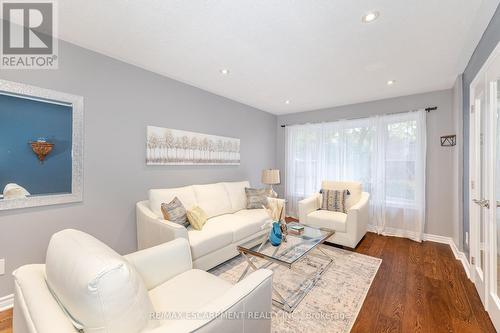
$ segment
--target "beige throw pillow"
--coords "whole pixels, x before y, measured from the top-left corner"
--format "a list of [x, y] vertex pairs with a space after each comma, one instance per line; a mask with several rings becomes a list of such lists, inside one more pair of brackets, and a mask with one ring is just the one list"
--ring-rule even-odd
[[203, 227], [207, 220], [207, 216], [203, 209], [197, 206], [196, 206], [190, 210], [187, 211], [187, 217], [189, 221], [190, 225], [191, 224], [195, 230], [202, 230]]
[[266, 189], [245, 188], [245, 191], [247, 199], [247, 204], [246, 209], [262, 209], [264, 205], [266, 208], [267, 206], [267, 193]]

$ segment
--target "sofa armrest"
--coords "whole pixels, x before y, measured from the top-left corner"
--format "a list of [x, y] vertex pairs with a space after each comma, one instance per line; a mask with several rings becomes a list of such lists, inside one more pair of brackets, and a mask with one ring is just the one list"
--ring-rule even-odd
[[353, 236], [356, 245], [366, 233], [367, 231], [369, 216], [369, 202], [370, 194], [366, 192], [362, 192], [360, 200], [347, 211], [347, 233]]
[[151, 331], [151, 333], [162, 333], [173, 332], [177, 333], [186, 332], [271, 332], [272, 288], [272, 271], [265, 269], [261, 269], [254, 272], [241, 281], [236, 284], [230, 289], [208, 304], [195, 312], [200, 315], [200, 319], [178, 320], [166, 326], [159, 327]]
[[184, 226], [159, 218], [156, 214], [151, 211], [148, 205], [148, 201], [141, 201], [136, 204], [137, 240], [139, 250], [154, 246], [179, 238], [184, 238], [188, 239], [187, 230]]
[[307, 215], [312, 212], [320, 208], [319, 202], [318, 198], [319, 194], [315, 194], [313, 195], [300, 201], [299, 201], [298, 205], [299, 215], [299, 222], [304, 223], [308, 222], [307, 221]]
[[179, 238], [172, 241], [153, 247], [132, 253], [124, 256], [136, 269], [142, 277], [147, 289], [150, 290], [170, 279], [192, 268], [192, 261], [189, 243], [185, 238]]
[[[232, 288], [209, 304], [205, 308], [206, 311], [217, 311], [221, 312], [226, 311], [247, 297], [256, 297], [258, 301], [262, 301], [260, 311], [271, 311], [272, 299], [272, 279], [273, 271], [266, 269], [260, 269], [254, 272], [253, 272], [239, 282], [235, 284]], [[257, 292], [260, 287], [265, 287], [269, 287], [267, 291], [259, 295]], [[254, 309], [257, 311], [260, 309]]]
[[15, 333], [30, 333], [41, 332], [64, 333], [76, 333], [80, 332], [73, 326], [69, 316], [63, 310], [52, 294], [47, 286], [45, 275], [45, 265], [41, 264], [24, 265], [13, 272], [15, 291], [13, 328]]
[[351, 210], [358, 210], [367, 209], [368, 207], [368, 206], [370, 195], [368, 192], [362, 192], [360, 200], [348, 210], [348, 212]]

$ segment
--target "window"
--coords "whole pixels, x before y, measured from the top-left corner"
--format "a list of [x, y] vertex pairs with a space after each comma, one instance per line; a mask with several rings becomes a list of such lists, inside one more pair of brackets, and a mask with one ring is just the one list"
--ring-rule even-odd
[[386, 185], [386, 198], [387, 202], [393, 205], [411, 205], [415, 202], [416, 179], [416, 163], [417, 123], [414, 119], [410, 121], [396, 122], [387, 124], [387, 132], [385, 164], [386, 175], [385, 179]]
[[[384, 223], [391, 222], [391, 216], [405, 215], [423, 217], [425, 180], [425, 111], [420, 111], [361, 119], [326, 123], [288, 126], [286, 130], [286, 193], [288, 214], [298, 217], [298, 201], [320, 191], [322, 180], [353, 180], [362, 182], [364, 191], [371, 193], [370, 204], [374, 220], [378, 215]], [[410, 210], [403, 215], [398, 209]]]

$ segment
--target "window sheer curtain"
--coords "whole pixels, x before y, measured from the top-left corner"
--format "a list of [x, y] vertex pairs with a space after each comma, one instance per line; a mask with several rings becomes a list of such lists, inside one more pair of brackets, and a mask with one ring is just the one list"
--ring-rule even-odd
[[426, 156], [426, 122], [424, 110], [359, 119], [313, 124], [286, 126], [286, 153], [285, 192], [288, 214], [292, 216], [298, 216], [298, 201], [318, 192], [323, 180], [356, 180], [362, 182], [364, 191], [370, 192], [370, 220], [373, 230], [381, 234], [405, 237], [418, 241], [422, 240], [425, 221], [425, 178]]

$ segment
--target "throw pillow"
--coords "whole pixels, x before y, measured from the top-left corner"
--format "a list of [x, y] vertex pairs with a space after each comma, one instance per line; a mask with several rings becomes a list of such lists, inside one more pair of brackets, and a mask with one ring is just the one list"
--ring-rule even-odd
[[347, 194], [347, 190], [322, 190], [322, 202], [321, 209], [326, 210], [338, 212], [347, 213], [345, 205], [346, 198]]
[[246, 208], [249, 209], [260, 209], [264, 206], [268, 207], [267, 206], [267, 191], [264, 189], [245, 188], [245, 191], [247, 199], [247, 203]]
[[169, 203], [161, 203], [161, 209], [164, 219], [169, 221], [175, 223], [188, 227], [189, 223], [187, 219], [186, 210], [181, 201], [176, 197]]
[[207, 216], [203, 209], [197, 206], [196, 206], [187, 212], [187, 214], [190, 225], [191, 224], [195, 230], [202, 230], [203, 227], [207, 220]]

